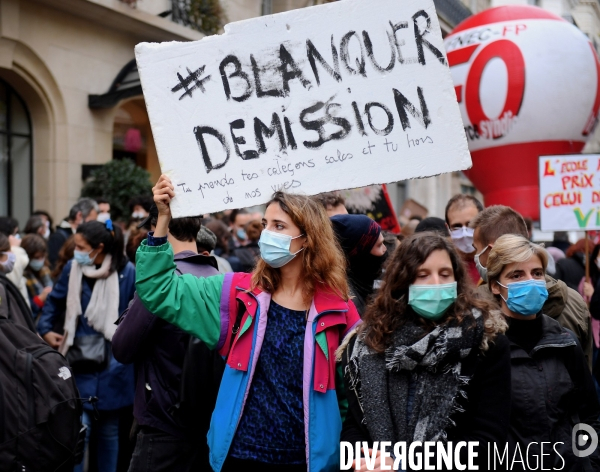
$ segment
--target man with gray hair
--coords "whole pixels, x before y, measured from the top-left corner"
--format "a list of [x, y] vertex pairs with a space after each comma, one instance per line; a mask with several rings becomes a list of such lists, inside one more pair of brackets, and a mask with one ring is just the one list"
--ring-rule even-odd
[[57, 226], [56, 230], [50, 237], [48, 241], [48, 257], [51, 267], [53, 268], [58, 258], [59, 251], [70, 236], [76, 232], [78, 226], [85, 222], [96, 220], [98, 213], [98, 205], [96, 201], [90, 198], [80, 198], [76, 204], [71, 207], [68, 217]]

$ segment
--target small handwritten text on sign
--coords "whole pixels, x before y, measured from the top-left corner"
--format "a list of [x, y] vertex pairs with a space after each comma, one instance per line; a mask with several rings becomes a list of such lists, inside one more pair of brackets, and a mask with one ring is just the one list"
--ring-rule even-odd
[[265, 203], [274, 191], [283, 190], [307, 194], [384, 183], [466, 169], [472, 165], [432, 0], [347, 0], [226, 25], [224, 34], [189, 43], [138, 44], [136, 58], [162, 171], [171, 177], [177, 192], [171, 208], [177, 217]]
[[543, 156], [539, 159], [540, 198], [540, 207], [541, 229], [545, 231], [596, 230], [600, 229], [600, 154], [575, 154], [577, 155]]

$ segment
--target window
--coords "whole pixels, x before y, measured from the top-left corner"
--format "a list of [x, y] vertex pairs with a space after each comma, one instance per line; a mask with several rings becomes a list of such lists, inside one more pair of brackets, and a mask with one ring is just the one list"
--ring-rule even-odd
[[18, 219], [23, 226], [32, 211], [32, 138], [31, 123], [29, 113], [23, 100], [6, 82], [0, 80], [0, 215], [9, 215]]

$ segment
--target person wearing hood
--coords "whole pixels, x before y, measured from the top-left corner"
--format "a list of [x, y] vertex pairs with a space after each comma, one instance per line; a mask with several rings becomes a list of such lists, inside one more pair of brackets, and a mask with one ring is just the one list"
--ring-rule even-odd
[[483, 205], [479, 200], [471, 195], [457, 194], [448, 201], [445, 211], [445, 222], [453, 242], [458, 250], [470, 276], [474, 283], [478, 283], [480, 277], [474, 261], [475, 249], [473, 246], [473, 229], [469, 227], [470, 222], [483, 210]]
[[375, 221], [365, 215], [344, 214], [346, 215], [336, 215], [330, 218], [336, 235], [347, 260], [347, 273], [348, 283], [356, 307], [361, 317], [365, 312], [369, 297], [373, 294], [375, 281], [379, 278], [386, 258], [386, 248], [381, 228]]
[[[566, 283], [572, 289], [577, 290], [581, 281], [585, 276], [585, 263], [586, 239], [584, 238], [579, 240], [574, 244], [568, 248], [565, 254], [567, 257], [556, 262], [556, 267], [554, 277]], [[589, 252], [591, 252], [595, 244], [589, 239], [587, 242]]]
[[[544, 314], [556, 320], [562, 326], [572, 331], [577, 337], [585, 355], [590, 369], [592, 365], [592, 347], [591, 318], [587, 306], [579, 293], [569, 287], [562, 281], [545, 275], [546, 287], [548, 294], [548, 298], [544, 304], [543, 309]], [[510, 207], [499, 205], [495, 205], [485, 209], [472, 220], [470, 225], [474, 230], [473, 245], [476, 249], [474, 259], [481, 277], [485, 284], [479, 287], [480, 292], [490, 294], [487, 285], [487, 263], [490, 252], [499, 237], [505, 234], [515, 234], [528, 238], [527, 228], [521, 215]]]

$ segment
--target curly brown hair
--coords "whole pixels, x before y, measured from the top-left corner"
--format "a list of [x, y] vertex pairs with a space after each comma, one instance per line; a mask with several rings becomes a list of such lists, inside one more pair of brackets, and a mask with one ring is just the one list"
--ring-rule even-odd
[[[365, 332], [365, 343], [376, 352], [384, 352], [390, 343], [392, 334], [409, 321], [420, 324], [429, 332], [438, 324], [422, 318], [409, 308], [408, 301], [409, 286], [415, 282], [419, 268], [435, 250], [445, 250], [450, 258], [457, 286], [458, 297], [444, 319], [444, 323], [456, 319], [460, 323], [470, 320], [473, 325], [475, 320], [471, 315], [471, 310], [476, 307], [484, 313], [484, 321], [494, 308], [493, 302], [478, 297], [461, 259], [450, 240], [435, 232], [422, 232], [414, 235], [404, 240], [387, 262], [383, 283], [376, 297], [367, 309], [360, 329]], [[495, 328], [486, 326], [486, 330]]]
[[[304, 282], [303, 297], [307, 303], [313, 298], [316, 284], [323, 284], [326, 288], [345, 300], [349, 300], [346, 272], [346, 260], [334, 234], [331, 222], [322, 206], [309, 197], [301, 195], [276, 192], [266, 206], [277, 203], [306, 237], [306, 248], [299, 254], [302, 259], [303, 273], [301, 278]], [[252, 289], [259, 287], [264, 290], [271, 293], [275, 292], [281, 283], [281, 274], [280, 269], [272, 268], [260, 258], [252, 275]]]

